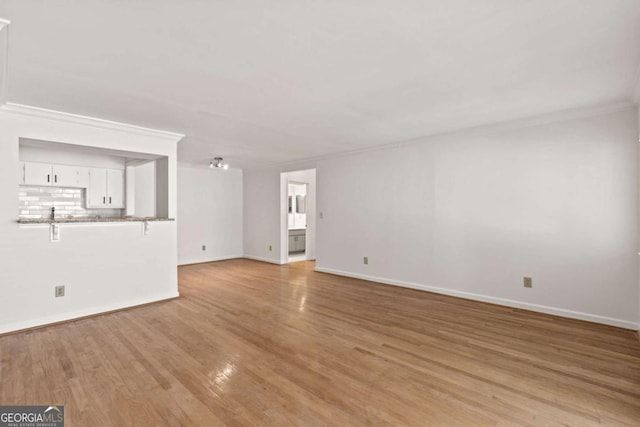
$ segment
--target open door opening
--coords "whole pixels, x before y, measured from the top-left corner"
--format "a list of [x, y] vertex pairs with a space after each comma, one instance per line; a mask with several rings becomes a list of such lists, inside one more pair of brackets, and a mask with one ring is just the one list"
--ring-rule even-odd
[[316, 228], [315, 207], [315, 197], [316, 173], [315, 169], [281, 173], [282, 195], [283, 202], [282, 206], [281, 259], [286, 263], [310, 260], [315, 260], [315, 232]]

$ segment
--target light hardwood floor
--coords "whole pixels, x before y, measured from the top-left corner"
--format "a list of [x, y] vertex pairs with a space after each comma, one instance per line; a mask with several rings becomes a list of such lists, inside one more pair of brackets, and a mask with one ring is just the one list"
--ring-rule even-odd
[[302, 262], [283, 267], [249, 260], [233, 260], [179, 268], [180, 298], [173, 300], [59, 325], [0, 337], [0, 404], [64, 404], [68, 426], [289, 425], [411, 425], [418, 426], [495, 425], [640, 425], [640, 343], [632, 331], [313, 272], [313, 262]]

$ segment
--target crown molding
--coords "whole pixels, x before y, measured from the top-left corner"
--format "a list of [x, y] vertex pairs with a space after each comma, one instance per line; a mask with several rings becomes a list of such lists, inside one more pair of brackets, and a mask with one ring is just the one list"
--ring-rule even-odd
[[490, 133], [537, 126], [574, 120], [611, 114], [636, 108], [633, 103], [627, 99], [616, 102], [580, 108], [561, 110], [534, 116], [518, 119], [466, 128], [458, 131], [448, 132], [442, 134]]
[[0, 111], [13, 114], [30, 117], [80, 125], [95, 127], [106, 129], [171, 140], [176, 142], [184, 138], [184, 134], [177, 133], [138, 126], [69, 113], [62, 112], [26, 105], [11, 103], [6, 103], [0, 107]]
[[406, 140], [386, 144], [367, 147], [307, 158], [303, 158], [274, 164], [255, 169], [271, 168], [275, 167], [281, 169], [303, 164], [307, 166], [319, 161], [345, 157], [381, 150], [396, 148], [427, 142], [435, 138], [443, 137], [488, 134], [532, 127], [610, 114], [635, 109], [637, 106], [627, 100], [618, 102], [582, 108], [562, 110], [540, 115], [494, 123], [486, 124], [442, 132], [437, 132]]

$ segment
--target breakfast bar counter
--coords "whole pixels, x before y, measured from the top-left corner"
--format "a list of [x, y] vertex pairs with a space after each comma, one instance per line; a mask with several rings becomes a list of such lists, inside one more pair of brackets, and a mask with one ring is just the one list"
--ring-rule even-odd
[[102, 223], [125, 222], [141, 222], [164, 221], [174, 221], [174, 218], [150, 217], [138, 217], [132, 216], [130, 217], [86, 217], [64, 218], [58, 218], [54, 219], [46, 218], [23, 218], [16, 220], [20, 224], [56, 224], [79, 223]]

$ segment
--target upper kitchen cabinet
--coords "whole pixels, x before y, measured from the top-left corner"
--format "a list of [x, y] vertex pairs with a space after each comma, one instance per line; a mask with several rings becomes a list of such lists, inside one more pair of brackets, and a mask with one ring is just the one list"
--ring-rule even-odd
[[23, 182], [25, 185], [29, 185], [50, 186], [52, 182], [51, 178], [52, 172], [52, 168], [51, 164], [31, 162], [23, 162], [22, 165]]
[[60, 165], [52, 165], [52, 171], [53, 181], [52, 185], [56, 186], [67, 187], [76, 187], [80, 186], [79, 181], [79, 167], [74, 166]]
[[125, 184], [124, 171], [116, 169], [90, 168], [89, 173], [89, 185], [87, 189], [87, 208], [125, 208], [125, 192], [124, 188]]
[[44, 186], [77, 187], [83, 187], [80, 178], [82, 168], [76, 166], [58, 165], [46, 163], [34, 162], [21, 162], [21, 173], [20, 182], [25, 185]]
[[125, 171], [121, 170], [107, 169], [107, 200], [109, 208], [125, 208]]

